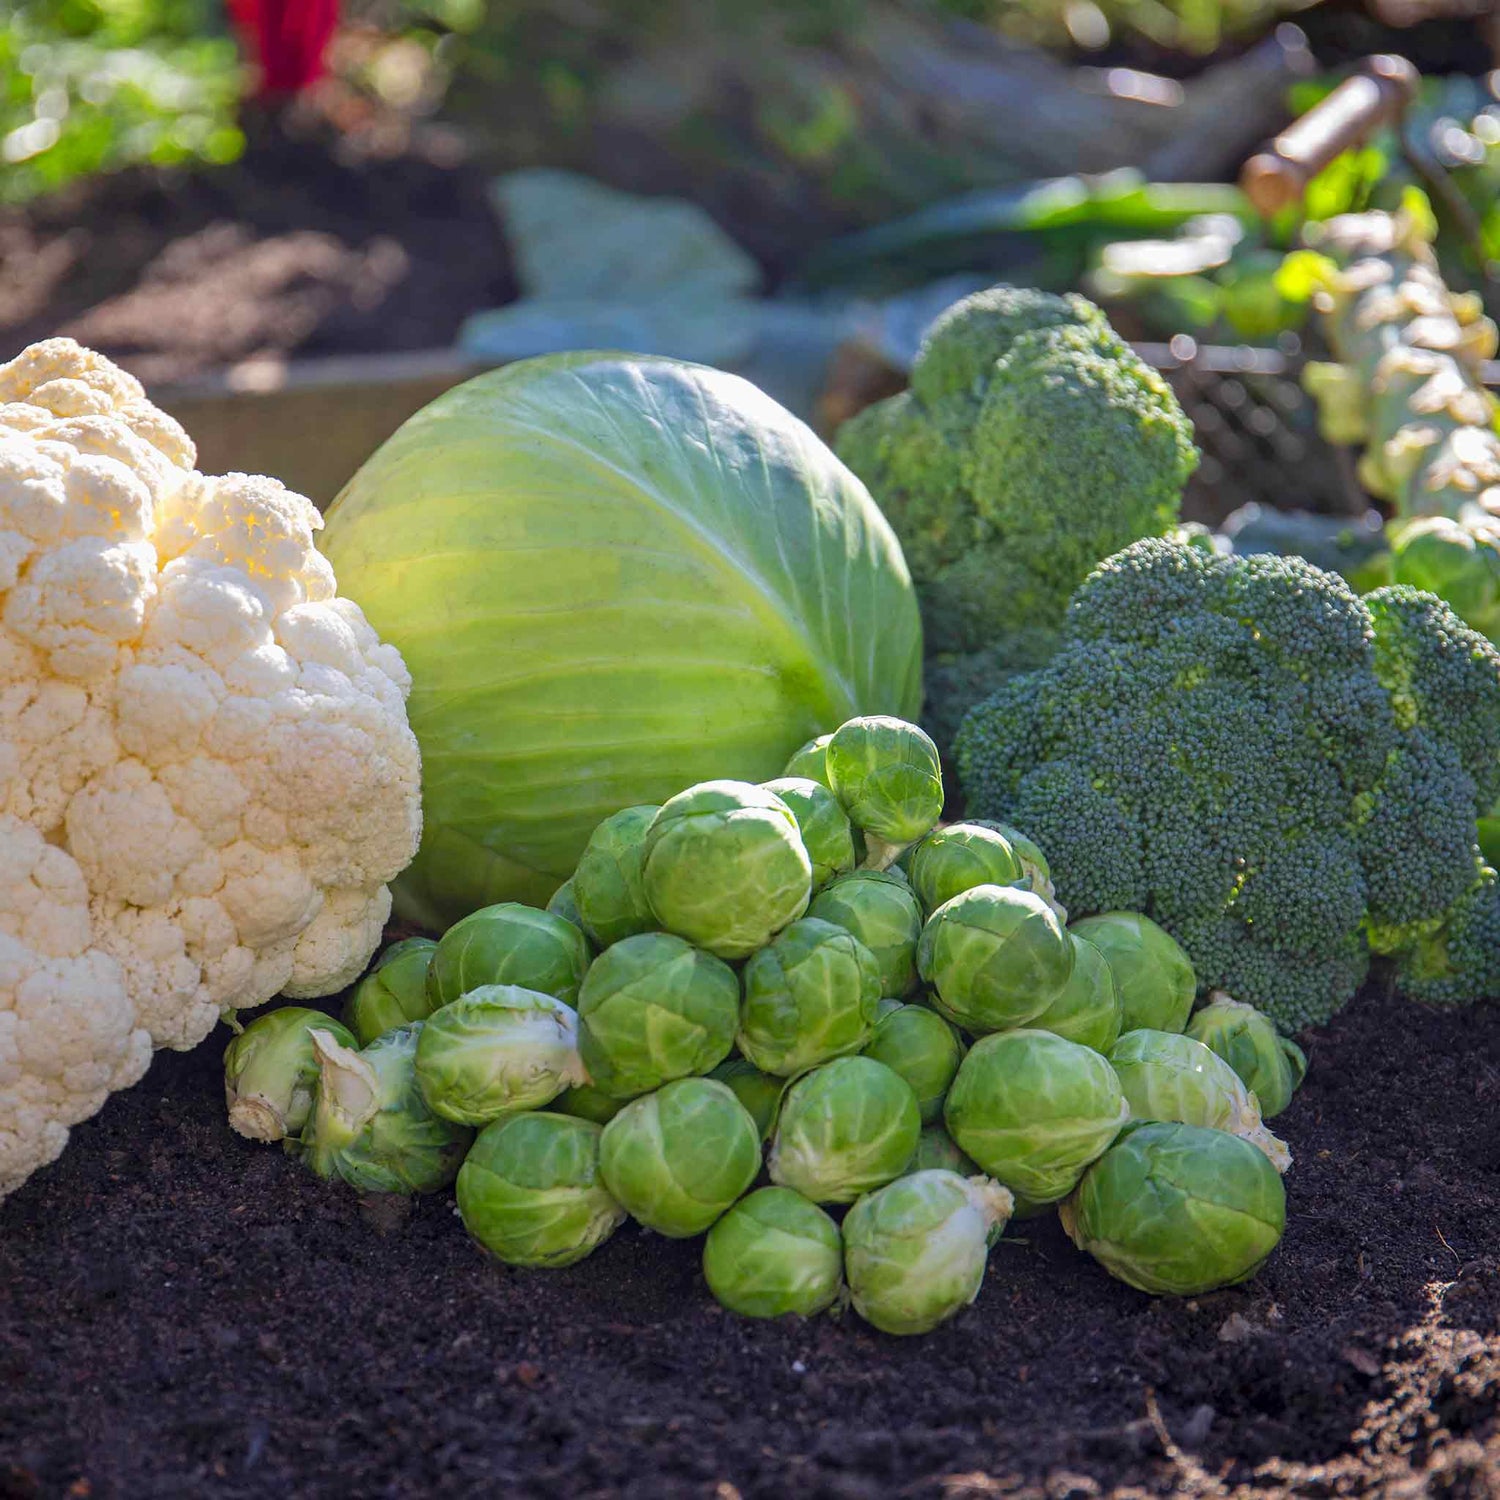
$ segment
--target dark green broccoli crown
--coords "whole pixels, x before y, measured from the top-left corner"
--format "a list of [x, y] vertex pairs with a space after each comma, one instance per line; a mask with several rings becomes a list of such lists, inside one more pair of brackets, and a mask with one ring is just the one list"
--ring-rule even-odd
[[1115, 335], [1099, 309], [1082, 299], [998, 286], [958, 302], [933, 324], [913, 369], [911, 390], [872, 407], [841, 427], [835, 443], [840, 457], [864, 480], [899, 535], [923, 605], [929, 650], [945, 654], [990, 650], [1014, 632], [1059, 624], [1070, 592], [1098, 560], [1142, 535], [1161, 535], [1175, 522], [1182, 487], [1197, 461], [1189, 423], [1164, 381]]
[[[1067, 612], [1062, 646], [1046, 667], [1013, 679], [966, 717], [955, 750], [970, 816], [1007, 819], [1026, 830], [1048, 854], [1060, 899], [1075, 915], [1114, 908], [1141, 910], [1166, 926], [1187, 949], [1204, 988], [1222, 988], [1264, 1009], [1287, 1031], [1325, 1019], [1354, 992], [1368, 965], [1367, 932], [1377, 928], [1393, 948], [1430, 939], [1474, 883], [1476, 790], [1466, 761], [1500, 756], [1500, 655], [1475, 656], [1474, 640], [1439, 602], [1410, 592], [1367, 608], [1342, 579], [1296, 558], [1219, 556], [1182, 542], [1148, 538], [1105, 560], [1078, 590]], [[1395, 663], [1415, 664], [1404, 697], [1387, 691]], [[1421, 679], [1428, 656], [1466, 669]]]

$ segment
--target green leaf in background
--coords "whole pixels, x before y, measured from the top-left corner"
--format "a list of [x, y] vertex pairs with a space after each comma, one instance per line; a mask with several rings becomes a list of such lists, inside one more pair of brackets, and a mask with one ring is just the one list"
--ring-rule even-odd
[[1337, 271], [1337, 265], [1328, 257], [1312, 250], [1297, 250], [1288, 254], [1283, 260], [1275, 278], [1276, 289], [1282, 298], [1292, 303], [1308, 303], [1320, 289], [1326, 286]]
[[1095, 176], [1076, 175], [965, 195], [939, 203], [901, 219], [834, 240], [812, 256], [801, 273], [809, 285], [822, 286], [858, 281], [883, 266], [898, 265], [918, 279], [933, 264], [951, 257], [956, 247], [977, 246], [1005, 235], [1026, 234], [1041, 247], [1063, 251], [1082, 241], [1163, 235], [1205, 215], [1224, 214], [1252, 223], [1255, 213], [1238, 187], [1229, 184], [1151, 183], [1135, 168], [1123, 168]]

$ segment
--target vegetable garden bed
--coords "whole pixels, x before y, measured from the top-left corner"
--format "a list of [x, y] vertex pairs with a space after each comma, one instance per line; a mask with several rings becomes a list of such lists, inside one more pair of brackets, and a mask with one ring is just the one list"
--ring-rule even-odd
[[625, 1229], [585, 1263], [564, 1271], [515, 1272], [487, 1260], [453, 1220], [450, 1195], [374, 1202], [320, 1183], [292, 1161], [225, 1129], [218, 1040], [188, 1054], [159, 1053], [148, 1078], [80, 1126], [63, 1158], [0, 1208], [0, 1496], [407, 1494], [730, 1496], [1083, 1496], [1114, 1492], [1219, 1495], [1496, 1494], [1500, 1481], [1500, 1007], [1434, 1012], [1367, 992], [1313, 1039], [1309, 1078], [1277, 1126], [1297, 1155], [1293, 1210], [1281, 1249], [1250, 1285], [1187, 1301], [1152, 1299], [1122, 1286], [1067, 1244], [1054, 1218], [1008, 1228], [977, 1302], [934, 1339], [890, 1340], [853, 1318], [749, 1323], [720, 1310], [701, 1286], [700, 1246]]
[[[105, 774], [56, 811], [30, 734], [24, 816], [0, 818], [4, 983], [18, 1024], [0, 1037], [0, 1186], [17, 1189], [83, 1118], [73, 1149], [0, 1207], [0, 1495], [343, 1493], [776, 1496], [1500, 1494], [1500, 1046], [1493, 879], [1474, 849], [1493, 830], [1496, 652], [1438, 601], [1385, 588], [1365, 599], [1301, 561], [1250, 562], [1195, 532], [1164, 540], [1194, 455], [1173, 396], [1089, 304], [1001, 289], [950, 308], [901, 395], [859, 417], [845, 452], [908, 545], [915, 595], [894, 535], [849, 471], [744, 381], [659, 359], [586, 356], [516, 365], [437, 402], [352, 479], [324, 537], [326, 563], [415, 675], [407, 733], [405, 677], [312, 551], [313, 509], [268, 480], [190, 476], [191, 450], [117, 371], [64, 340], [5, 365], [6, 422], [39, 492], [66, 458], [71, 516], [106, 496], [110, 527], [139, 530], [140, 612], [67, 637], [40, 629], [54, 576], [94, 605], [111, 552], [26, 532], [5, 616], [24, 674], [80, 680], [119, 726], [120, 786], [157, 797], [145, 857], [110, 847]], [[322, 290], [278, 303], [296, 326], [212, 390], [168, 402], [206, 435], [204, 467], [272, 467], [323, 501], [367, 446], [463, 370], [414, 342], [389, 365], [284, 372], [291, 351], [334, 352], [295, 328], [321, 305], [375, 319], [400, 248], [293, 237]], [[1284, 1150], [1234, 1071], [1181, 1032], [1193, 994], [1229, 986], [1289, 1032], [1321, 1023], [1361, 986], [1372, 949], [1411, 995], [1476, 1003], [1468, 1012], [1419, 1009], [1375, 985], [1313, 1037], [1311, 1081], [1277, 1126], [1299, 1161], [1284, 1215]], [[1075, 592], [1061, 645], [966, 718], [955, 749], [968, 809], [1024, 825], [932, 831], [943, 802], [937, 747], [914, 726], [854, 711], [918, 712], [919, 597], [936, 666], [1015, 664], [1005, 639], [1055, 622], [1089, 560], [1114, 553]], [[427, 839], [396, 909], [435, 932], [481, 905], [410, 973], [382, 966], [339, 1025], [295, 1007], [156, 1070], [86, 1121], [160, 1047], [190, 1046], [229, 1008], [336, 992], [367, 962], [390, 906], [385, 886], [417, 846], [416, 740], [423, 742]], [[211, 221], [162, 256], [205, 265], [198, 306], [267, 260]], [[923, 546], [923, 494], [991, 507], [996, 555]], [[203, 657], [204, 725], [168, 733], [152, 695], [168, 649]], [[1058, 497], [1120, 494], [1143, 512], [1070, 550], [1049, 543]], [[1493, 330], [1455, 300], [1400, 367], [1423, 373], [1441, 348], [1493, 354]], [[313, 745], [346, 698], [359, 713], [330, 756], [301, 758], [279, 724], [245, 738], [242, 712], [262, 695]], [[882, 870], [914, 839], [899, 948], [843, 881], [906, 882]], [[971, 1179], [912, 1166], [921, 1104], [941, 1109]], [[196, 796], [255, 785], [215, 852], [192, 860]], [[817, 1296], [757, 1285], [763, 1255], [806, 1269], [777, 1236], [819, 1249]], [[710, 1068], [734, 1049], [782, 1102], [774, 1126]], [[255, 884], [277, 827], [302, 835], [276, 912]], [[147, 277], [112, 303], [126, 345], [165, 315]], [[1107, 734], [1076, 713], [1105, 661], [1127, 663]], [[786, 763], [816, 780], [698, 783], [705, 774], [767, 774], [797, 738], [843, 719]], [[448, 722], [453, 663], [487, 678], [475, 723]], [[222, 1076], [235, 1129], [270, 1141], [299, 1130], [308, 1176], [224, 1129]], [[118, 443], [150, 504], [111, 490], [90, 444]], [[1155, 775], [1157, 750], [1191, 770], [1206, 747], [1230, 794]], [[843, 1277], [858, 1316], [740, 1323], [725, 1315], [826, 1309]], [[651, 656], [653, 644], [713, 638], [717, 610], [731, 661]], [[1067, 1039], [1080, 996], [1136, 1040]], [[749, 1205], [769, 1133], [769, 1170], [794, 1235]], [[946, 1071], [883, 1033], [894, 1016], [924, 1021]], [[74, 1033], [59, 1015], [98, 1027], [56, 1067], [37, 1036]], [[584, 536], [588, 564], [540, 576], [535, 561]], [[570, 632], [590, 614], [618, 626], [607, 655]], [[342, 798], [369, 816], [360, 835], [317, 820]], [[1493, 410], [1451, 412], [1462, 458]], [[1146, 1301], [1067, 1248], [1061, 1228], [1122, 1281], [1177, 1297]], [[708, 720], [703, 666], [739, 685]], [[1398, 247], [1421, 260], [1420, 222], [1402, 208]], [[1005, 460], [948, 465], [954, 438]], [[1219, 912], [1187, 910], [1224, 867]], [[187, 980], [160, 934], [182, 932]], [[1174, 1150], [1209, 1184], [1173, 1179]], [[817, 1205], [854, 1203], [839, 1232]], [[250, 769], [206, 780], [237, 749]], [[496, 680], [495, 645], [524, 668]], [[286, 447], [263, 443], [256, 400]], [[693, 982], [661, 976], [687, 954]]]

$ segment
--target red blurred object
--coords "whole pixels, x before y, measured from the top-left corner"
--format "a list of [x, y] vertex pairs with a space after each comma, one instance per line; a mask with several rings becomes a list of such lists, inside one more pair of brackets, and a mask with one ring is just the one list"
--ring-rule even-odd
[[339, 0], [229, 0], [229, 8], [238, 27], [252, 47], [261, 72], [258, 98], [285, 97], [299, 93], [323, 75], [325, 51], [339, 19]]

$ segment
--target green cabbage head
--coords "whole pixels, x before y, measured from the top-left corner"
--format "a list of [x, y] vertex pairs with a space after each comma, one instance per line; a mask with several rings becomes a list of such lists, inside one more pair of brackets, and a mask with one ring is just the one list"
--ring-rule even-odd
[[396, 891], [402, 914], [438, 929], [482, 906], [513, 900], [541, 906], [572, 871], [593, 827], [623, 806], [663, 802], [686, 786], [713, 778], [770, 779], [805, 741], [861, 713], [914, 717], [920, 705], [921, 626], [901, 547], [861, 483], [807, 427], [742, 378], [664, 358], [583, 352], [523, 361], [463, 383], [414, 416], [358, 471], [330, 510], [323, 545], [344, 590], [404, 658], [414, 681], [407, 709], [423, 753], [424, 843]]

